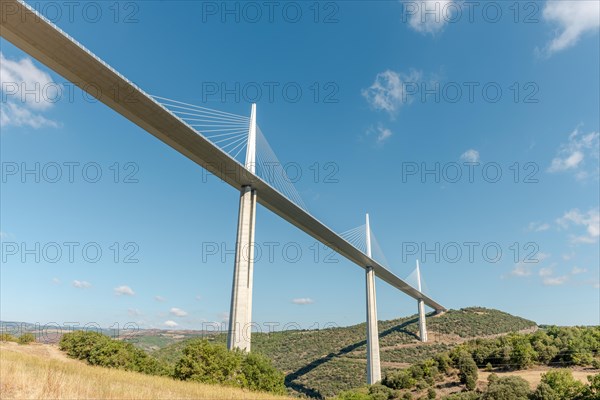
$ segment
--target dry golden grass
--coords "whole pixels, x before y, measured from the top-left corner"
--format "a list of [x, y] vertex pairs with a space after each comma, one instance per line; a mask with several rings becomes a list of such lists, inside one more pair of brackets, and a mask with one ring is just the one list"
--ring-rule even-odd
[[31, 345], [19, 346], [13, 343], [1, 343], [0, 348], [0, 399], [160, 399], [261, 400], [289, 399], [290, 398], [219, 386], [179, 381], [163, 377], [155, 377], [142, 374], [100, 367], [90, 366], [81, 362], [63, 358], [55, 347], [46, 345]]

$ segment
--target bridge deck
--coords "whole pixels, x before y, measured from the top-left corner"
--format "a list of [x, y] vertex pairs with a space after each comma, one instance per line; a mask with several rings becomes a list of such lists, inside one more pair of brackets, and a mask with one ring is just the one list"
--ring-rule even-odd
[[372, 266], [377, 277], [415, 299], [422, 299], [425, 304], [439, 312], [446, 310], [443, 306], [409, 285], [379, 263], [357, 249], [324, 224], [289, 200], [256, 175], [250, 173], [231, 157], [202, 136], [156, 101], [68, 35], [38, 14], [28, 6], [16, 0], [2, 0], [0, 35], [122, 115], [210, 172], [237, 189], [250, 184], [257, 190], [259, 203], [319, 241], [361, 267]]

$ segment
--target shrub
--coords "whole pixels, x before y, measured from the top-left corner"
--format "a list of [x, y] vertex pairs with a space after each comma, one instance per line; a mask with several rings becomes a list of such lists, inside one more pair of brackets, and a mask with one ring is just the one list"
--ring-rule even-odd
[[428, 391], [427, 398], [431, 400], [432, 400], [436, 399], [437, 395], [436, 390], [432, 388], [429, 388]]
[[134, 347], [132, 344], [114, 340], [107, 336], [93, 331], [76, 331], [63, 335], [59, 344], [59, 348], [67, 353], [68, 356], [89, 362], [89, 364], [138, 372], [154, 375], [168, 375], [167, 368], [160, 362], [143, 351]]
[[587, 378], [590, 384], [588, 388], [586, 390], [586, 399], [596, 399], [600, 398], [600, 374], [597, 374], [593, 376], [588, 376]]
[[561, 400], [558, 394], [547, 384], [542, 382], [538, 385], [536, 389], [532, 394], [530, 398], [532, 400]]
[[482, 396], [482, 400], [527, 400], [530, 393], [529, 385], [524, 379], [514, 376], [495, 379], [490, 382], [487, 389]]
[[252, 353], [247, 354], [238, 350], [232, 351], [227, 350], [223, 345], [212, 344], [205, 340], [193, 340], [184, 348], [182, 357], [175, 366], [174, 375], [177, 379], [196, 381], [204, 383], [229, 385], [254, 390], [268, 391], [281, 394], [285, 393], [284, 375], [275, 369], [267, 358], [261, 355]]
[[452, 360], [446, 352], [435, 357], [436, 363], [437, 361], [439, 371], [443, 372], [444, 374], [448, 374], [451, 372], [452, 368]]
[[18, 337], [17, 342], [22, 345], [25, 345], [36, 341], [34, 334], [30, 333], [25, 333]]
[[284, 374], [276, 370], [273, 366], [271, 360], [270, 360], [262, 355], [254, 353], [247, 354], [242, 362], [241, 369], [246, 381], [246, 387], [252, 390], [266, 391], [276, 393], [283, 394], [287, 391], [284, 384]]
[[63, 335], [59, 343], [59, 348], [67, 353], [68, 356], [82, 360], [89, 360], [92, 350], [97, 346], [101, 346], [111, 340], [109, 337], [93, 331], [75, 331], [64, 335]]
[[470, 375], [466, 377], [466, 381], [464, 382], [466, 387], [466, 389], [471, 391], [476, 389], [477, 381], [478, 380], [471, 375]]
[[380, 384], [376, 384], [369, 387], [369, 391], [370, 399], [375, 400], [390, 400], [394, 398], [394, 391], [386, 386]]
[[205, 340], [196, 340], [191, 342], [183, 349], [183, 356], [177, 363], [175, 367], [175, 377], [182, 380], [189, 380], [212, 384], [223, 384], [241, 387], [246, 385], [246, 381], [241, 372], [242, 354], [240, 351], [228, 351], [225, 346], [219, 345], [214, 345]]
[[0, 341], [12, 342], [16, 342], [18, 340], [12, 335], [7, 333], [4, 333], [0, 334]]
[[409, 389], [413, 388], [416, 383], [416, 381], [408, 370], [401, 370], [388, 373], [382, 381], [382, 384], [390, 388], [395, 389]]
[[445, 400], [479, 400], [480, 398], [478, 394], [474, 392], [462, 392], [464, 393], [459, 393], [450, 395], [443, 398]]
[[342, 392], [335, 397], [335, 400], [372, 400], [371, 396], [365, 393], [360, 392], [353, 390], [349, 390], [351, 391], [346, 391]]

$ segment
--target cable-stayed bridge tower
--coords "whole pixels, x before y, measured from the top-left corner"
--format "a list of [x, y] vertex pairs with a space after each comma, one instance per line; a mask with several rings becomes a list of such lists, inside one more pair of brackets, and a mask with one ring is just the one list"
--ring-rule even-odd
[[[373, 384], [381, 380], [381, 371], [379, 346], [378, 323], [376, 303], [375, 273], [371, 265], [365, 266], [366, 274], [366, 299], [367, 333], [367, 384]], [[371, 244], [371, 233], [370, 228], [369, 215], [366, 213], [366, 236], [366, 252], [368, 257], [372, 257]]]
[[[254, 263], [254, 247], [256, 212], [256, 190], [250, 185], [241, 186], [235, 258], [229, 324], [227, 343], [228, 349], [238, 348], [249, 352], [251, 347], [253, 271]], [[248, 133], [248, 140], [246, 150], [245, 168], [252, 173], [255, 173], [256, 159], [256, 104], [252, 104]]]
[[[425, 307], [423, 299], [418, 299], [419, 329], [420, 339], [423, 343], [428, 341], [426, 323]], [[419, 260], [416, 261], [417, 285], [418, 291], [421, 292], [422, 290], [420, 267]]]

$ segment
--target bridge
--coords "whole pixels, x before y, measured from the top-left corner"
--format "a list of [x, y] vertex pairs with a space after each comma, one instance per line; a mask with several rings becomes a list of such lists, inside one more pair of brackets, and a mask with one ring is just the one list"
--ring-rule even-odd
[[[366, 271], [367, 367], [367, 382], [371, 384], [381, 380], [376, 303], [375, 276], [418, 301], [420, 339], [426, 342], [425, 304], [439, 313], [446, 310], [443, 306], [422, 292], [419, 266], [417, 261], [418, 284], [416, 288], [392, 273], [384, 263], [372, 255], [372, 235], [368, 214], [365, 225], [344, 234], [338, 234], [309, 213], [294, 189], [283, 179], [269, 179], [265, 178], [266, 162], [273, 162], [273, 154], [257, 124], [257, 106], [252, 104], [250, 118], [148, 94], [21, 0], [2, 0], [1, 8], [0, 35], [65, 78], [222, 180], [240, 191], [239, 214], [229, 327], [227, 344], [229, 349], [238, 348], [250, 352], [252, 319], [253, 257], [256, 206], [257, 202]], [[238, 159], [245, 147], [245, 160]], [[364, 239], [364, 250], [356, 238]], [[244, 254], [244, 249], [249, 249], [249, 254]]]

